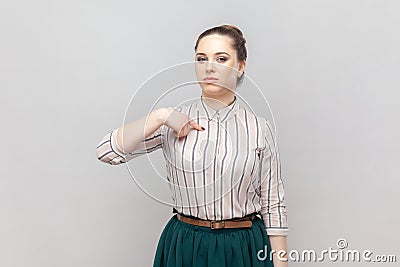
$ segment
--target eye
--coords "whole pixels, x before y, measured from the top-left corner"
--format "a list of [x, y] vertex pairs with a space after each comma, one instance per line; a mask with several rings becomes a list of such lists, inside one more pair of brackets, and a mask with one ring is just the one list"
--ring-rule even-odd
[[218, 56], [217, 61], [222, 62], [224, 62], [228, 59], [225, 57], [219, 57]]
[[197, 57], [196, 61], [197, 60], [199, 62], [203, 62], [207, 60], [205, 57]]

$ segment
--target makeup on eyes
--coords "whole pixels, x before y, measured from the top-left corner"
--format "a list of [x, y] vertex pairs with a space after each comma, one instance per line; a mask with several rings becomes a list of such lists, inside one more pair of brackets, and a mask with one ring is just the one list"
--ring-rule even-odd
[[[226, 62], [229, 58], [230, 57], [219, 56], [221, 57], [217, 57], [217, 61], [219, 61]], [[203, 62], [201, 61], [206, 61], [207, 59], [207, 57], [198, 57], [197, 56], [196, 61]]]

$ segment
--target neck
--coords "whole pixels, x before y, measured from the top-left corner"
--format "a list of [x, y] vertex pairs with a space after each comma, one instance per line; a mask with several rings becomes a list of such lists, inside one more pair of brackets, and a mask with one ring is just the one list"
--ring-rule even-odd
[[219, 96], [210, 96], [206, 94], [203, 93], [202, 96], [204, 102], [209, 106], [215, 110], [218, 110], [226, 107], [230, 105], [234, 102], [235, 98], [235, 94], [233, 93], [231, 93]]

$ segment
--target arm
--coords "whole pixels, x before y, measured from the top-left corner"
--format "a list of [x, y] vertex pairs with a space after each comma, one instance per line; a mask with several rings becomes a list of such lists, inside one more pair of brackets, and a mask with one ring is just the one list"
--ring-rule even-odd
[[[270, 235], [269, 238], [271, 246], [271, 249], [275, 251], [273, 255], [273, 259], [274, 267], [286, 267], [288, 266], [287, 255], [288, 251], [287, 246], [287, 236]], [[280, 251], [285, 251], [284, 255], [283, 253], [282, 255]], [[284, 260], [281, 259], [286, 259]]]
[[165, 125], [174, 130], [175, 136], [181, 137], [187, 135], [191, 129], [204, 130], [204, 129], [193, 121], [189, 120], [187, 116], [171, 107], [167, 108], [160, 108], [141, 118], [118, 128], [105, 135], [96, 148], [97, 157], [100, 161], [114, 165], [121, 164], [141, 155], [154, 151], [162, 146], [162, 127]]
[[[276, 251], [273, 255], [274, 267], [284, 267], [288, 266], [288, 262], [279, 259], [280, 258], [287, 258], [287, 243], [288, 227], [286, 211], [286, 207], [284, 199], [284, 193], [283, 182], [281, 178], [281, 173], [279, 153], [276, 137], [272, 132], [272, 128], [269, 122], [265, 120], [264, 128], [265, 138], [265, 146], [261, 153], [261, 162], [260, 166], [261, 178], [261, 189], [262, 209], [261, 211], [268, 236], [270, 240], [272, 250]], [[280, 254], [278, 259], [278, 254], [281, 250], [286, 251], [286, 254]]]
[[125, 125], [118, 128], [117, 139], [117, 144], [120, 149], [123, 154], [130, 153], [137, 149], [138, 145], [145, 139], [149, 137], [153, 137], [154, 132], [158, 130], [164, 123], [164, 118], [167, 111], [168, 113], [168, 109], [161, 108], [156, 110], [152, 112], [147, 116], [145, 116], [137, 120]]
[[100, 161], [114, 165], [124, 163], [138, 156], [155, 150], [161, 147], [162, 138], [161, 137], [161, 126], [163, 125], [167, 112], [171, 110], [168, 108], [160, 108], [139, 119], [115, 129], [103, 137], [96, 149], [97, 157]]

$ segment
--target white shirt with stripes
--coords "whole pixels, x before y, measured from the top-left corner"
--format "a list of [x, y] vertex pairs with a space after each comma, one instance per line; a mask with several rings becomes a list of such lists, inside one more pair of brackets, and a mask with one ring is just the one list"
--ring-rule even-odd
[[281, 176], [281, 169], [277, 141], [269, 121], [250, 112], [239, 104], [235, 95], [234, 103], [217, 111], [207, 105], [203, 98], [190, 104], [177, 107], [175, 109], [188, 115], [189, 118], [205, 128], [205, 131], [191, 130], [188, 135], [182, 138], [175, 137], [172, 129], [164, 125], [157, 129], [153, 134], [142, 141], [134, 151], [124, 154], [116, 141], [118, 128], [106, 134], [97, 147], [97, 158], [103, 162], [114, 165], [124, 163], [132, 159], [161, 148], [166, 162], [167, 179], [171, 184], [170, 188], [175, 209], [180, 213], [208, 220], [221, 220], [241, 217], [256, 212], [261, 214], [268, 235], [288, 235], [288, 227], [283, 182]]

